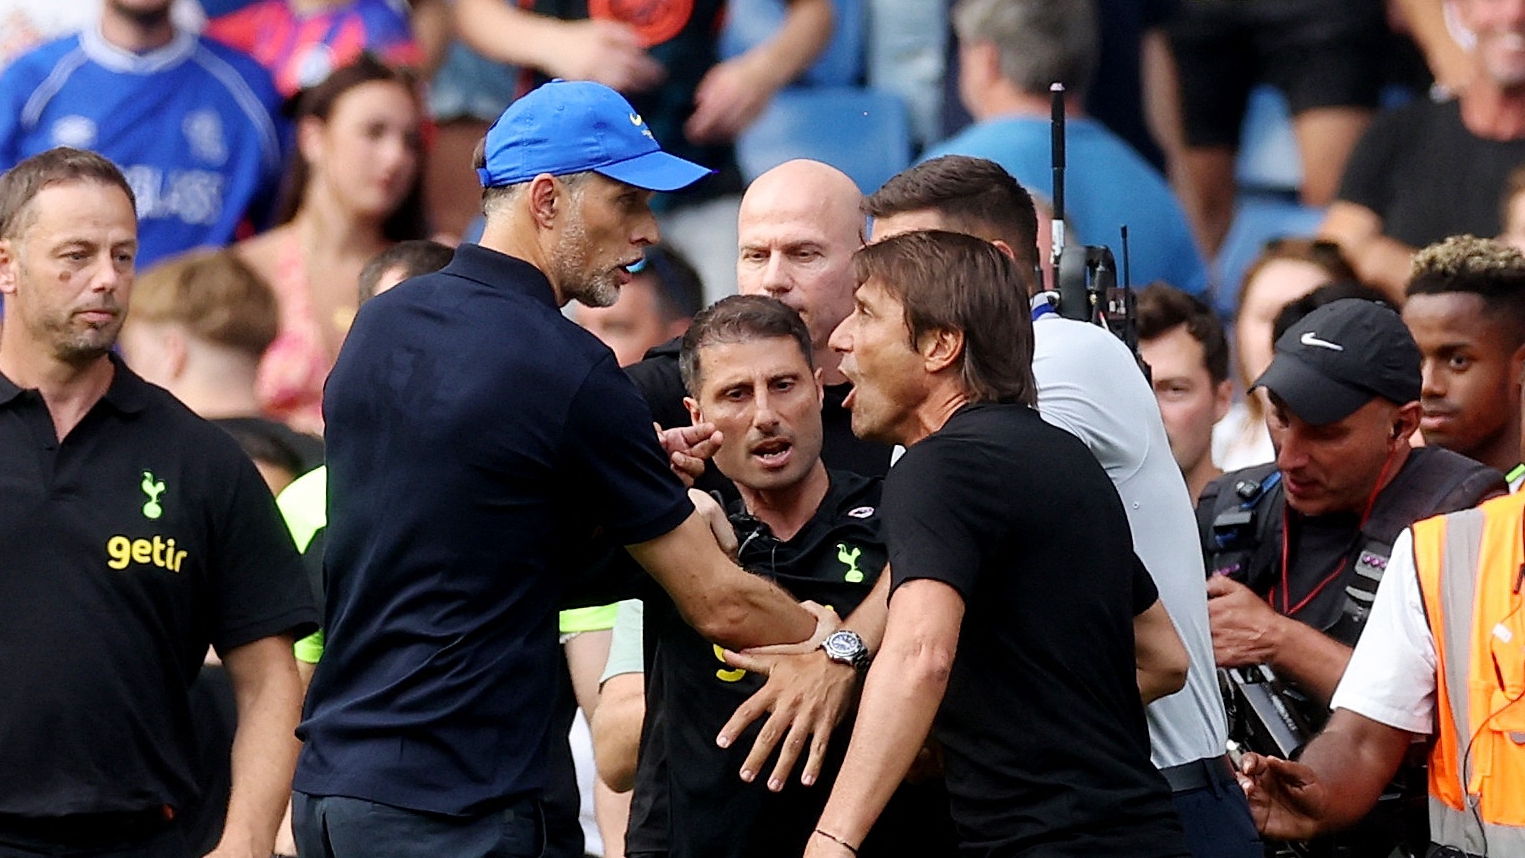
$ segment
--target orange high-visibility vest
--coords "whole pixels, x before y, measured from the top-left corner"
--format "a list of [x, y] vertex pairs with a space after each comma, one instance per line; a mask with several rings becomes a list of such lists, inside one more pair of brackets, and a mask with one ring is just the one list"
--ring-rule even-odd
[[1474, 854], [1525, 856], [1525, 688], [1525, 599], [1518, 591], [1525, 554], [1525, 493], [1490, 500], [1477, 508], [1421, 521], [1413, 525], [1414, 553], [1424, 605], [1438, 660], [1436, 699], [1437, 735], [1430, 754], [1429, 781], [1431, 840]]

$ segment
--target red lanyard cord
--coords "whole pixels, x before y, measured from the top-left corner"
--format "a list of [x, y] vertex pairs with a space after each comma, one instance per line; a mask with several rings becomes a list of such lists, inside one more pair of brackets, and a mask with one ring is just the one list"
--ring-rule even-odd
[[[1326, 576], [1302, 599], [1294, 605], [1290, 605], [1289, 564], [1289, 545], [1290, 517], [1287, 504], [1283, 503], [1283, 528], [1281, 536], [1280, 577], [1281, 614], [1291, 617], [1300, 611], [1342, 574], [1350, 562], [1352, 555], [1348, 552], [1330, 573]], [[1368, 521], [1376, 499], [1385, 484], [1386, 477], [1396, 452], [1395, 447], [1390, 449], [1376, 483], [1368, 499], [1358, 524], [1358, 530], [1364, 529]], [[1275, 607], [1276, 588], [1274, 587], [1267, 600]]]

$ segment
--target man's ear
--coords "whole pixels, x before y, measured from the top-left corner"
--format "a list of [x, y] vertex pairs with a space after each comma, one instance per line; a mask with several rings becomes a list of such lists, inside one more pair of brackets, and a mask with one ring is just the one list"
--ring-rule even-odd
[[1015, 252], [1007, 242], [1001, 239], [994, 239], [989, 242], [1010, 259], [1014, 261], [1017, 259]]
[[964, 351], [965, 341], [964, 331], [943, 328], [938, 328], [923, 335], [918, 351], [922, 354], [927, 371], [934, 374], [957, 365]]
[[1418, 430], [1422, 416], [1422, 407], [1420, 402], [1416, 400], [1405, 404], [1399, 407], [1394, 417], [1393, 430], [1393, 439], [1406, 443], [1408, 438]]
[[696, 425], [703, 423], [702, 412], [698, 403], [693, 397], [684, 396], [683, 403], [689, 414], [691, 420], [691, 424]]
[[0, 294], [13, 295], [17, 290], [19, 266], [16, 250], [16, 242], [11, 239], [0, 240]]
[[1233, 396], [1233, 383], [1226, 379], [1215, 386], [1213, 403], [1214, 424], [1220, 421], [1225, 417], [1232, 406]]
[[533, 177], [526, 191], [530, 213], [538, 228], [545, 230], [551, 229], [560, 210], [564, 203], [561, 183], [549, 174], [542, 173]]

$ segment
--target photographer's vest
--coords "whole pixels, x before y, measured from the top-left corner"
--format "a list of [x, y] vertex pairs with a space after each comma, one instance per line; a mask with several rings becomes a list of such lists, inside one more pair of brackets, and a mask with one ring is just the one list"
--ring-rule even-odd
[[1415, 561], [1425, 609], [1438, 660], [1436, 689], [1437, 737], [1430, 752], [1429, 789], [1431, 840], [1473, 854], [1525, 856], [1525, 671], [1525, 616], [1520, 588], [1525, 552], [1522, 542], [1522, 512], [1525, 508], [1525, 495], [1518, 494], [1492, 500], [1478, 508], [1422, 521], [1413, 526]]
[[[1402, 468], [1378, 495], [1367, 520], [1358, 533], [1353, 532], [1349, 554], [1355, 572], [1346, 588], [1344, 609], [1334, 624], [1319, 631], [1348, 646], [1353, 646], [1363, 627], [1397, 535], [1416, 520], [1445, 511], [1448, 498], [1480, 498], [1500, 480], [1497, 474], [1455, 454], [1435, 448], [1413, 450]], [[1222, 479], [1211, 509], [1210, 530], [1204, 537], [1208, 573], [1227, 575], [1244, 584], [1256, 579], [1255, 572], [1279, 566], [1284, 494], [1274, 463], [1236, 472], [1237, 480]]]

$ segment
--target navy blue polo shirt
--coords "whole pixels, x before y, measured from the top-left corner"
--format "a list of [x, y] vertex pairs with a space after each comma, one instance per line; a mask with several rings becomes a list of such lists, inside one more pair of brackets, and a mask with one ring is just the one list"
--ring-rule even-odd
[[0, 815], [47, 817], [65, 814], [139, 812], [168, 805], [183, 811], [196, 805], [201, 770], [189, 691], [211, 643], [221, 654], [269, 636], [311, 633], [318, 616], [295, 548], [260, 473], [230, 435], [197, 416], [164, 390], [146, 382], [111, 354], [114, 373], [108, 389], [60, 443], [42, 394], [0, 378], [0, 702]]
[[461, 815], [486, 811], [544, 786], [558, 648], [556, 614], [571, 557], [588, 548], [595, 533], [628, 546], [666, 534], [693, 512], [655, 439], [650, 411], [607, 347], [561, 314], [547, 278], [529, 263], [467, 243], [445, 269], [410, 280], [364, 305], [325, 387], [329, 507], [325, 564], [327, 590], [325, 650], [307, 699], [295, 788], [308, 794], [349, 796], [416, 810]]

